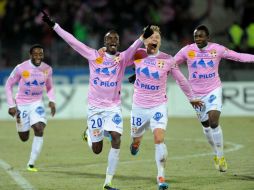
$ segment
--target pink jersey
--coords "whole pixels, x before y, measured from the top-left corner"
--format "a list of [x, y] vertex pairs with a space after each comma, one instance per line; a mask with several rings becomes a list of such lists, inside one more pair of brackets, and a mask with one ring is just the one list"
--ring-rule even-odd
[[143, 43], [140, 39], [136, 40], [126, 51], [119, 53], [115, 55], [110, 55], [106, 53], [103, 57], [100, 56], [97, 50], [90, 48], [76, 39], [73, 35], [65, 31], [57, 24], [53, 27], [57, 34], [61, 37], [76, 51], [88, 60], [89, 62], [90, 77], [89, 80], [88, 103], [89, 105], [101, 108], [107, 107], [111, 107], [120, 105], [121, 101], [120, 93], [121, 91], [121, 86], [124, 74], [125, 68], [131, 64], [132, 64], [130, 60], [132, 59], [136, 51]]
[[214, 43], [209, 42], [207, 46], [200, 50], [195, 43], [186, 46], [181, 49], [174, 57], [177, 64], [180, 64], [184, 62], [188, 62], [187, 63], [189, 74], [189, 81], [192, 87], [193, 91], [196, 96], [202, 96], [206, 95], [215, 89], [221, 86], [221, 82], [218, 71], [220, 61], [222, 58], [242, 62], [254, 62], [254, 55], [241, 53], [236, 52], [228, 49], [221, 45]]
[[[30, 103], [31, 103], [42, 100], [43, 92], [43, 91], [46, 87], [47, 95], [50, 101], [55, 102], [55, 98], [53, 86], [52, 75], [52, 68], [48, 65], [46, 63], [42, 62], [40, 66], [36, 66], [31, 63], [31, 60], [27, 60], [20, 64], [15, 67], [8, 79], [5, 86], [5, 90], [7, 99], [8, 106], [10, 107], [14, 107], [17, 105], [24, 105]], [[13, 98], [13, 93], [12, 91], [13, 87], [17, 82], [18, 84], [18, 89], [15, 100]]]
[[134, 104], [144, 108], [149, 108], [157, 106], [167, 102], [167, 96], [166, 92], [168, 75], [171, 74], [183, 91], [189, 100], [194, 98], [192, 90], [187, 80], [181, 72], [178, 67], [171, 55], [169, 55], [159, 51], [157, 55], [152, 55], [148, 56], [145, 49], [139, 49], [136, 54], [134, 63], [135, 65], [136, 78], [134, 86], [134, 93], [133, 98]]

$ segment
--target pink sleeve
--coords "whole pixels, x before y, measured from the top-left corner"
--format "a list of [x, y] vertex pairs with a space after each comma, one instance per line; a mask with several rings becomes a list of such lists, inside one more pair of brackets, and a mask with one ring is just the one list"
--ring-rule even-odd
[[143, 41], [139, 39], [137, 39], [128, 49], [123, 52], [122, 53], [123, 57], [124, 56], [126, 66], [130, 66], [132, 65], [134, 60], [134, 56], [137, 50], [137, 49], [141, 47], [143, 43]]
[[95, 60], [97, 57], [97, 52], [96, 50], [89, 47], [84, 44], [76, 39], [73, 35], [64, 30], [57, 24], [55, 24], [54, 29], [57, 34], [65, 41], [76, 51], [81, 55], [84, 57], [89, 60]]
[[46, 87], [47, 95], [49, 99], [50, 102], [55, 102], [55, 97], [53, 83], [52, 72], [52, 68], [50, 68], [50, 69], [47, 80], [46, 81]]
[[239, 53], [232, 50], [230, 50], [224, 47], [224, 51], [222, 57], [223, 58], [235, 61], [242, 62], [254, 62], [254, 55], [250, 54], [243, 53]]
[[181, 49], [174, 57], [174, 59], [177, 64], [181, 64], [185, 62], [186, 60], [185, 56], [184, 55], [184, 49], [185, 47]]
[[13, 97], [13, 91], [12, 93], [13, 87], [18, 81], [19, 81], [21, 77], [18, 71], [18, 67], [15, 67], [15, 68], [12, 72], [7, 80], [6, 84], [5, 85], [5, 90], [7, 101], [8, 106], [11, 108], [11, 107], [15, 107], [16, 105], [15, 101]]
[[194, 98], [194, 94], [190, 85], [188, 81], [182, 73], [179, 68], [177, 64], [175, 62], [172, 68], [171, 67], [171, 72], [172, 76], [176, 81], [176, 83], [180, 86], [181, 90], [182, 90], [189, 100], [193, 100]]

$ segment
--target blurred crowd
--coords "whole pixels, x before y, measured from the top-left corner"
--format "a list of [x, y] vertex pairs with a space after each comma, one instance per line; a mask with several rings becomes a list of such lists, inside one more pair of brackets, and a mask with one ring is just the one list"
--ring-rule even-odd
[[[12, 67], [28, 57], [28, 51], [30, 46], [36, 43], [40, 43], [45, 47], [46, 53], [46, 61], [55, 67], [63, 67], [84, 65], [85, 60], [70, 48], [46, 25], [41, 20], [42, 15], [40, 11], [43, 9], [58, 23], [66, 30], [71, 33], [78, 39], [93, 48], [97, 49], [103, 46], [103, 35], [110, 29], [114, 29], [118, 31], [120, 35], [121, 47], [119, 49], [124, 50], [141, 34], [144, 27], [149, 23], [160, 25], [163, 39], [162, 46], [162, 50], [173, 55], [184, 45], [193, 41], [193, 29], [199, 24], [205, 24], [210, 28], [212, 35], [212, 40], [223, 45], [241, 52], [247, 52], [254, 53], [254, 30], [254, 16], [253, 12], [254, 8], [254, 2], [251, 0], [209, 0], [205, 1], [199, 0], [155, 0], [151, 1], [141, 0], [67, 0], [60, 1], [52, 0], [0, 0], [0, 65], [0, 69], [5, 68]], [[232, 68], [250, 68], [242, 64], [234, 64]]]

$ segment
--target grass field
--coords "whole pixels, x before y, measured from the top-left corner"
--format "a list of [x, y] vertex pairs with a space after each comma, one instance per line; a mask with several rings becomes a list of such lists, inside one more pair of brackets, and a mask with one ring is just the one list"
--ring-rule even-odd
[[[94, 155], [84, 142], [81, 139], [81, 134], [85, 127], [85, 122], [81, 120], [63, 120], [61, 121], [49, 121], [48, 125], [45, 132], [44, 145], [42, 152], [37, 162], [39, 172], [35, 173], [27, 172], [25, 168], [30, 152], [33, 134], [32, 132], [29, 142], [24, 143], [19, 140], [15, 130], [14, 122], [0, 121], [0, 190], [6, 190], [35, 189], [40, 190], [101, 190], [104, 180], [107, 161], [107, 156], [110, 145], [107, 139], [104, 140], [104, 147], [103, 152], [99, 155]], [[179, 190], [249, 190], [254, 189], [254, 118], [225, 118], [221, 117], [221, 125], [223, 129], [225, 142], [225, 153], [228, 164], [228, 171], [222, 174], [214, 169], [211, 150], [202, 132], [200, 125], [196, 119], [180, 119], [170, 118], [166, 138], [166, 142], [169, 154], [166, 173], [168, 182], [170, 183], [170, 189]], [[122, 141], [120, 161], [114, 181], [115, 185], [122, 190], [157, 190], [156, 177], [157, 171], [154, 159], [154, 148], [152, 135], [150, 131], [146, 133], [139, 154], [134, 157], [130, 155], [129, 150], [130, 139], [129, 130], [129, 121], [125, 120], [125, 129]], [[18, 179], [19, 184], [14, 179]]]

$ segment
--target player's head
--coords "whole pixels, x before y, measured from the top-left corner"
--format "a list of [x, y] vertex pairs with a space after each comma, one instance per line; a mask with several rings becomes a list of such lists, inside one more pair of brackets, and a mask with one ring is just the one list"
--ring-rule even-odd
[[208, 28], [204, 25], [199, 25], [199, 26], [195, 28], [194, 32], [193, 36], [194, 34], [194, 41], [198, 47], [199, 48], [201, 49], [202, 48], [206, 46], [208, 42], [209, 38], [209, 32]]
[[112, 55], [114, 55], [118, 50], [119, 44], [120, 44], [119, 40], [119, 36], [118, 34], [115, 30], [111, 30], [105, 34], [104, 39], [104, 45], [106, 48], [106, 52]]
[[33, 45], [30, 49], [30, 58], [33, 64], [37, 66], [39, 66], [41, 63], [44, 57], [44, 49], [40, 44], [37, 44]]
[[161, 45], [161, 38], [160, 29], [159, 27], [155, 25], [151, 25], [151, 27], [149, 27], [153, 30], [153, 34], [148, 38], [144, 41], [144, 44], [147, 50], [147, 53], [150, 54], [156, 54], [158, 52]]

